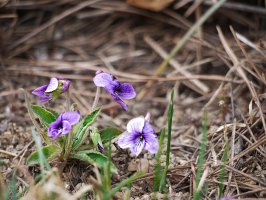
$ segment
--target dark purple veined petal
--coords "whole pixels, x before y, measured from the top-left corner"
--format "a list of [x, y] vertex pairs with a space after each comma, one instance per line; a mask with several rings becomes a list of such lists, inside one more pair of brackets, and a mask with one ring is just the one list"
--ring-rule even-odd
[[54, 91], [58, 88], [59, 84], [59, 82], [57, 78], [51, 78], [46, 90], [44, 91], [47, 93], [53, 92]]
[[93, 78], [94, 84], [98, 87], [105, 87], [111, 84], [112, 84], [113, 78], [113, 76], [107, 73], [101, 72], [103, 73], [101, 73], [95, 74], [97, 75]]
[[60, 129], [62, 125], [61, 126], [62, 122], [62, 114], [56, 119], [57, 120], [53, 122], [49, 125], [48, 130], [48, 136], [50, 137], [57, 138], [60, 133], [59, 132]]
[[134, 142], [130, 148], [131, 152], [137, 156], [139, 155], [144, 148], [145, 146], [145, 140], [140, 140], [140, 138], [136, 138], [134, 141]]
[[122, 149], [129, 148], [133, 145], [135, 140], [139, 137], [139, 134], [137, 133], [128, 132], [124, 132], [118, 139], [118, 144]]
[[71, 125], [68, 121], [64, 120], [62, 122], [62, 134], [65, 135], [63, 134], [68, 134], [71, 130]]
[[136, 95], [136, 93], [132, 85], [128, 83], [121, 83], [117, 89], [116, 87], [116, 92], [119, 97], [123, 99], [131, 99], [135, 97]]
[[71, 124], [69, 125], [73, 125], [75, 124], [79, 121], [80, 117], [80, 114], [77, 112], [66, 112], [62, 114], [62, 121], [67, 121]]
[[123, 109], [127, 111], [128, 110], [128, 106], [127, 105], [119, 96], [115, 94], [111, 94], [112, 98], [119, 104], [120, 104]]
[[139, 116], [141, 117], [134, 118], [129, 121], [127, 125], [127, 131], [131, 133], [142, 133], [142, 131], [144, 126], [145, 120], [143, 116]]

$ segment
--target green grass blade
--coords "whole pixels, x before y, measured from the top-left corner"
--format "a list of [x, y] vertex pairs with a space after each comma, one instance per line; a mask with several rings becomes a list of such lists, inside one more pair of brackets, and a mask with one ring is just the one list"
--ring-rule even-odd
[[229, 146], [227, 134], [225, 132], [225, 148], [222, 160], [222, 167], [221, 172], [219, 176], [220, 183], [219, 186], [219, 197], [222, 197], [223, 196], [224, 188], [224, 182], [226, 170], [226, 165], [228, 161], [229, 157]]
[[35, 131], [33, 127], [32, 130], [32, 135], [34, 140], [37, 147], [38, 154], [39, 158], [39, 160], [41, 171], [42, 181], [45, 181], [45, 173], [44, 175], [45, 168], [50, 171], [51, 171], [51, 168], [49, 164], [47, 159], [45, 157], [42, 150], [41, 139], [38, 137], [36, 132]]
[[[203, 119], [202, 135], [202, 139], [200, 147], [199, 158], [197, 169], [196, 176], [196, 188], [198, 188], [199, 183], [201, 179], [203, 169], [205, 153], [207, 143], [207, 114], [204, 110]], [[199, 190], [197, 189], [194, 195], [194, 200], [199, 200], [201, 195], [201, 191], [197, 191]]]
[[143, 177], [143, 173], [142, 172], [138, 172], [136, 173], [130, 177], [120, 183], [108, 193], [106, 194], [105, 195], [103, 199], [104, 200], [108, 200], [117, 192], [123, 187], [127, 186], [128, 185], [132, 184], [133, 181], [141, 177], [142, 175]]
[[161, 131], [159, 141], [159, 149], [156, 155], [156, 159], [155, 172], [153, 186], [153, 191], [155, 192], [159, 191], [160, 182], [162, 173], [162, 169], [160, 160], [162, 152], [163, 144], [163, 142], [165, 138], [165, 129], [164, 127]]
[[164, 192], [165, 188], [167, 173], [170, 162], [170, 156], [171, 140], [172, 126], [173, 110], [173, 106], [174, 106], [173, 102], [174, 94], [174, 90], [172, 90], [171, 94], [171, 98], [168, 111], [168, 128], [167, 143], [166, 160], [166, 164], [163, 175], [162, 176], [159, 189], [160, 192]]

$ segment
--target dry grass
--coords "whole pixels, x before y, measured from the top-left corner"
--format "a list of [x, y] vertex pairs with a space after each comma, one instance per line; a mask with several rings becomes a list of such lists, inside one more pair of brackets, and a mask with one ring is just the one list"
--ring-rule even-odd
[[[213, 1], [200, 1], [190, 2], [181, 0], [160, 12], [153, 12], [133, 7], [121, 0], [93, 0], [89, 1], [77, 0], [63, 0], [17, 1], [9, 0], [0, 7], [0, 46], [1, 52], [0, 83], [0, 156], [4, 163], [1, 170], [4, 180], [8, 180], [14, 169], [25, 164], [25, 159], [34, 148], [29, 131], [31, 126], [19, 88], [23, 87], [29, 91], [46, 81], [48, 77], [64, 77], [72, 80], [71, 101], [77, 104], [82, 114], [89, 112], [96, 90], [92, 83], [92, 79], [96, 70], [100, 69], [110, 72], [124, 81], [132, 82], [140, 96], [130, 104], [130, 111], [126, 113], [103, 92], [100, 101], [103, 106], [103, 111], [100, 122], [124, 128], [127, 121], [133, 116], [144, 115], [149, 110], [152, 115], [152, 121], [158, 132], [166, 123], [166, 113], [170, 89], [174, 87], [176, 92], [174, 114], [171, 162], [168, 181], [169, 193], [173, 199], [191, 198], [195, 189], [195, 170], [198, 158], [198, 149], [201, 139], [201, 120], [203, 109], [208, 111], [208, 140], [203, 181], [209, 186], [205, 194], [205, 199], [217, 199], [222, 162], [222, 158], [227, 140], [229, 141], [229, 159], [225, 166], [225, 194], [238, 199], [266, 198], [266, 154], [265, 149], [266, 139], [265, 104], [266, 100], [265, 89], [266, 77], [265, 62], [266, 58], [265, 43], [265, 5], [263, 1], [243, 2], [228, 1], [197, 32], [171, 61], [166, 69], [158, 75], [156, 71], [161, 63], [184, 34], [202, 15]], [[62, 176], [64, 184], [70, 185], [66, 190], [74, 192], [78, 183], [91, 184], [88, 180], [90, 173], [84, 173], [79, 164], [70, 164]], [[132, 193], [135, 198], [152, 193], [153, 159], [145, 154], [139, 157], [149, 160], [149, 173], [133, 184]], [[113, 158], [119, 169], [120, 175], [112, 179], [115, 185], [133, 172], [128, 169], [129, 162], [142, 159], [130, 158], [126, 151], [114, 150]], [[21, 180], [19, 186], [20, 190], [29, 183], [22, 174], [17, 173]], [[74, 168], [80, 177], [74, 177]]]

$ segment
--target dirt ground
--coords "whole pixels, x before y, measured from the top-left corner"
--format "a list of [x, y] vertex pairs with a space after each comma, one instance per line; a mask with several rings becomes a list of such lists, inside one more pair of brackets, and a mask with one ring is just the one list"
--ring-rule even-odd
[[[224, 194], [235, 199], [249, 199], [266, 198], [266, 124], [265, 120], [266, 108], [266, 69], [265, 65], [266, 55], [266, 14], [265, 1], [260, 0], [246, 1], [237, 1], [229, 0], [204, 23], [173, 58], [164, 70], [157, 72], [160, 65], [171, 51], [182, 39], [185, 34], [204, 14], [216, 2], [202, 0], [196, 1], [174, 0], [164, 9], [156, 11], [134, 6], [123, 0], [60, 0], [20, 1], [7, 0], [0, 2], [0, 155], [0, 171], [4, 181], [7, 185], [14, 173], [17, 179], [17, 190], [22, 193], [30, 184], [30, 179], [39, 173], [38, 166], [29, 168], [25, 162], [30, 153], [36, 149], [31, 134], [32, 125], [20, 88], [27, 90], [31, 101], [37, 104], [37, 99], [29, 93], [37, 87], [47, 83], [50, 77], [63, 77], [71, 80], [70, 94], [72, 103], [76, 104], [82, 115], [87, 114], [92, 105], [96, 90], [92, 80], [98, 69], [111, 73], [123, 81], [133, 83], [138, 96], [132, 101], [128, 101], [129, 111], [125, 112], [105, 92], [101, 93], [99, 105], [103, 107], [95, 126], [111, 125], [125, 131], [127, 122], [134, 117], [151, 113], [151, 121], [158, 134], [163, 127], [167, 127], [167, 112], [171, 89], [175, 90], [171, 150], [171, 160], [167, 182], [169, 199], [191, 199], [195, 188], [195, 174], [202, 135], [202, 113], [206, 109], [208, 116], [208, 130], [204, 169], [207, 174], [205, 182], [208, 186], [204, 194], [204, 199], [217, 199], [223, 155], [228, 142], [229, 146], [229, 157], [225, 167], [226, 171], [224, 182], [225, 186]], [[147, 174], [134, 182], [131, 188], [131, 199], [151, 199], [155, 158], [146, 152], [137, 157], [131, 155], [130, 151], [119, 149], [115, 143], [112, 147], [112, 159], [119, 173], [111, 178], [114, 186], [137, 171], [143, 171]], [[63, 187], [70, 193], [75, 193], [82, 185], [90, 184], [89, 176], [93, 174], [93, 167], [74, 161], [67, 164], [61, 176]], [[63, 97], [56, 103], [58, 111], [64, 107]], [[116, 199], [123, 199], [125, 189], [116, 194]], [[162, 164], [166, 156], [162, 155]]]

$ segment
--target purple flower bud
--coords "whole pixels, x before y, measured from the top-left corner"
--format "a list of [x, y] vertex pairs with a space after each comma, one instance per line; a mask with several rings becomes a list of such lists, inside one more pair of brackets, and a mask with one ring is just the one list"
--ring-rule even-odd
[[136, 95], [135, 91], [132, 85], [128, 83], [120, 83], [113, 75], [99, 71], [98, 72], [97, 70], [96, 75], [93, 80], [96, 86], [99, 87], [104, 87], [106, 91], [110, 94], [115, 101], [122, 106], [123, 109], [128, 110], [128, 106], [126, 104], [123, 100], [124, 99], [133, 99]]
[[124, 132], [118, 139], [118, 145], [122, 148], [130, 148], [131, 152], [137, 156], [140, 154], [143, 149], [147, 150], [152, 154], [153, 154], [157, 153], [159, 146], [158, 142], [157, 137], [153, 128], [147, 120], [142, 116], [140, 116], [129, 121], [127, 125], [127, 131]]
[[97, 145], [99, 152], [103, 153], [104, 149], [99, 143]]
[[74, 125], [79, 122], [80, 116], [81, 115], [77, 112], [63, 112], [65, 113], [61, 113], [57, 119], [49, 125], [48, 130], [48, 135], [49, 137], [53, 137], [55, 139], [62, 135], [68, 134], [71, 130], [73, 125]]
[[44, 85], [38, 88], [33, 91], [32, 90], [32, 94], [36, 95], [41, 98], [40, 99], [39, 102], [45, 102], [49, 101], [53, 99], [53, 97], [57, 97], [58, 95], [67, 91], [70, 85], [70, 81], [66, 79], [58, 78], [51, 78], [49, 83], [48, 85]]

